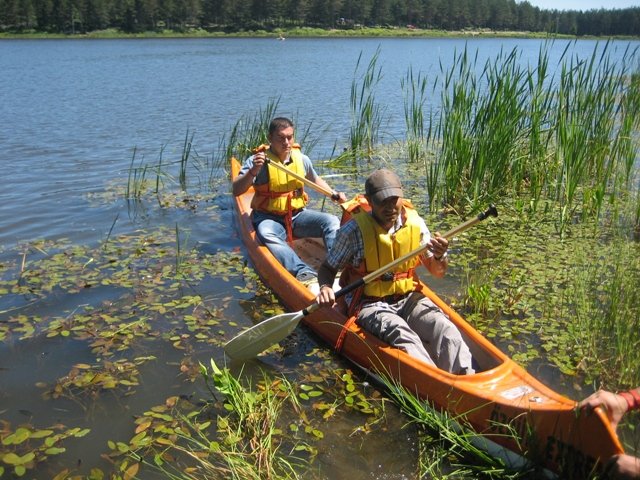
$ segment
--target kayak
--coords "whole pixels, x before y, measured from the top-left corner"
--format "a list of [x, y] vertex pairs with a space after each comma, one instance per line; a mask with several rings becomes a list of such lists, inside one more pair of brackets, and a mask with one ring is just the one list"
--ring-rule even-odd
[[[575, 401], [561, 395], [539, 381], [490, 342], [425, 285], [424, 293], [444, 311], [461, 332], [478, 366], [476, 373], [469, 375], [456, 375], [427, 364], [388, 344], [361, 328], [338, 309], [319, 308], [302, 317], [302, 323], [324, 342], [358, 367], [374, 375], [391, 379], [438, 411], [445, 413], [451, 418], [464, 419], [461, 424], [477, 433], [483, 449], [506, 460], [511, 466], [536, 465], [542, 467], [547, 476], [574, 479], [585, 479], [602, 470], [610, 456], [625, 453], [603, 410], [597, 409], [591, 414], [577, 414]], [[280, 265], [265, 246], [258, 241], [251, 219], [251, 202], [254, 192], [250, 187], [244, 194], [234, 197], [238, 229], [254, 268], [287, 309], [291, 311], [303, 310], [314, 303], [315, 294]], [[292, 246], [306, 263], [317, 269], [326, 255], [322, 239], [295, 239]], [[236, 178], [241, 166], [237, 159], [231, 158], [231, 179]]]

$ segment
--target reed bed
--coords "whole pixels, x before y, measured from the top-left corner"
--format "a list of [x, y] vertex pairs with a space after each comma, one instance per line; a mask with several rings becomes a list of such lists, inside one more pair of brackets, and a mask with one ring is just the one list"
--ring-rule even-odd
[[[438, 193], [430, 196], [431, 208], [443, 203], [458, 209], [478, 206], [506, 195], [527, 194], [533, 212], [541, 201], [550, 199], [561, 206], [558, 221], [561, 230], [578, 216], [599, 218], [606, 198], [614, 202], [619, 188], [629, 188], [629, 180], [637, 148], [638, 107], [637, 82], [628, 80], [638, 74], [631, 69], [637, 51], [626, 50], [622, 64], [613, 64], [608, 51], [612, 47], [608, 44], [595, 48], [590, 59], [568, 58], [568, 46], [560, 61], [558, 78], [549, 74], [549, 54], [547, 45], [541, 48], [536, 68], [523, 67], [518, 60], [519, 51], [501, 52], [479, 69], [477, 54], [473, 56], [466, 50], [456, 54], [453, 66], [441, 74], [441, 113], [432, 138], [440, 173]], [[427, 185], [434, 184], [432, 169], [426, 169]]]
[[[619, 238], [599, 253], [608, 260], [606, 267], [593, 262], [585, 251], [584, 262], [571, 266], [568, 280], [572, 297], [566, 300], [564, 316], [576, 319], [567, 323], [570, 335], [573, 339], [580, 368], [584, 373], [588, 382], [616, 386], [621, 385], [630, 388], [636, 385], [639, 380], [637, 366], [637, 351], [640, 344], [640, 292], [637, 287], [640, 283], [640, 271], [637, 260], [639, 252], [637, 246]], [[603, 282], [602, 269], [608, 269], [607, 280]]]

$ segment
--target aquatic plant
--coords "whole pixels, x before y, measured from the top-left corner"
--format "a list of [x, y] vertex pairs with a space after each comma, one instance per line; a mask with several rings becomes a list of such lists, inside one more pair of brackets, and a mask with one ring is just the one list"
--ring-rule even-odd
[[[405, 120], [405, 125], [407, 130], [406, 145], [407, 143], [409, 162], [414, 163], [424, 159], [424, 148], [429, 139], [429, 134], [425, 139], [425, 126], [424, 109], [426, 101], [426, 95], [427, 79], [421, 72], [414, 76], [413, 68], [411, 66], [406, 75], [401, 81], [401, 87], [403, 91], [404, 99], [403, 103]], [[429, 122], [429, 133], [431, 126], [431, 122]], [[438, 161], [433, 163], [438, 166]]]
[[302, 451], [294, 446], [284, 451], [285, 431], [278, 425], [281, 421], [280, 414], [285, 405], [299, 409], [293, 386], [284, 377], [272, 382], [265, 375], [258, 391], [244, 385], [226, 368], [220, 369], [212, 359], [208, 368], [200, 363], [200, 373], [214, 400], [223, 395], [222, 410], [219, 403], [208, 403], [198, 408], [186, 401], [176, 397], [168, 399], [164, 406], [158, 406], [137, 419], [136, 435], [127, 445], [112, 444], [113, 458], [123, 455], [166, 474], [169, 478], [182, 479], [209, 479], [216, 478], [253, 479], [257, 480], [275, 478], [292, 479], [300, 477], [297, 471], [304, 471], [305, 461], [291, 454], [295, 451]]
[[[524, 464], [519, 468], [508, 466], [504, 459], [489, 454], [486, 450], [486, 440], [472, 430], [464, 415], [452, 416], [447, 413], [434, 410], [429, 404], [422, 401], [390, 377], [383, 375], [380, 379], [385, 388], [398, 406], [420, 429], [420, 478], [436, 478], [440, 479], [457, 478], [476, 478], [513, 479], [532, 478], [533, 467]], [[518, 434], [508, 424], [502, 429], [518, 441]]]
[[142, 165], [139, 167], [134, 167], [137, 152], [137, 148], [134, 147], [128, 174], [128, 180], [125, 194], [125, 198], [140, 198], [144, 191], [146, 180], [146, 175], [148, 167], [147, 165]]
[[[242, 162], [245, 158], [253, 153], [253, 149], [268, 142], [268, 128], [271, 121], [274, 117], [278, 116], [279, 98], [275, 99], [269, 99], [264, 107], [260, 107], [256, 113], [243, 115], [233, 126], [228, 141], [220, 143], [226, 147], [219, 150], [224, 152], [217, 160], [216, 167], [223, 170], [227, 169], [230, 157], [234, 157]], [[295, 139], [302, 147], [305, 153], [309, 155], [320, 138], [313, 131], [313, 122], [306, 122], [302, 125], [298, 125], [296, 116], [289, 116], [295, 126]]]
[[351, 156], [357, 157], [363, 154], [366, 158], [371, 156], [378, 141], [379, 131], [383, 118], [384, 111], [381, 105], [375, 101], [375, 89], [382, 77], [382, 69], [377, 64], [380, 53], [379, 46], [367, 65], [366, 71], [360, 76], [359, 72], [362, 59], [362, 51], [359, 55], [354, 72], [354, 77], [351, 84], [350, 97], [351, 124], [349, 138]]
[[252, 153], [253, 149], [260, 145], [268, 142], [268, 127], [270, 122], [276, 115], [280, 100], [278, 99], [269, 99], [264, 107], [260, 107], [255, 114], [247, 114], [241, 117], [235, 124], [232, 129], [227, 145], [225, 157], [221, 159], [222, 166], [227, 167], [229, 159], [234, 156], [242, 161], [246, 157]]
[[[637, 365], [628, 359], [633, 358], [640, 342], [640, 293], [637, 287], [640, 283], [640, 270], [637, 259], [639, 252], [637, 246], [629, 243], [622, 239], [616, 239], [610, 245], [601, 248], [597, 255], [605, 261], [591, 259], [586, 253], [582, 261], [575, 261], [570, 268], [571, 274], [569, 279], [572, 296], [565, 303], [566, 315], [575, 317], [575, 321], [568, 324], [568, 332], [575, 342], [577, 366], [585, 375], [589, 383], [596, 382], [611, 389], [623, 387], [632, 388], [638, 381]], [[603, 269], [608, 271], [607, 280], [603, 282], [602, 275]]]
[[[527, 211], [535, 212], [541, 202], [551, 200], [559, 204], [557, 221], [560, 232], [577, 217], [600, 218], [605, 199], [614, 204], [618, 202], [618, 194], [628, 183], [635, 156], [632, 145], [638, 145], [633, 133], [637, 130], [639, 118], [635, 89], [633, 63], [637, 52], [628, 48], [620, 64], [611, 62], [608, 43], [601, 47], [597, 46], [588, 60], [568, 58], [568, 44], [560, 60], [558, 79], [549, 73], [549, 44], [542, 45], [535, 68], [520, 66], [517, 50], [501, 52], [478, 69], [477, 57], [466, 50], [456, 54], [453, 64], [448, 71], [441, 71], [442, 111], [431, 142], [438, 158], [429, 164], [440, 164], [443, 175], [438, 194], [430, 194], [431, 207], [437, 198], [458, 210], [507, 195], [527, 195]], [[427, 178], [433, 176], [427, 169]]]
[[189, 130], [188, 128], [185, 137], [183, 147], [179, 164], [179, 184], [182, 190], [185, 191], [187, 190], [187, 169], [188, 161], [190, 157], [194, 134], [192, 133], [190, 138], [189, 135]]
[[[420, 75], [404, 79], [411, 126], [424, 138], [424, 176], [409, 162], [397, 162], [398, 169], [407, 168], [407, 191], [423, 200], [425, 188], [432, 207], [448, 204], [446, 212], [467, 213], [480, 198], [499, 198], [501, 213], [498, 227], [479, 235], [465, 235], [452, 241], [451, 283], [461, 282], [458, 296], [451, 299], [475, 326], [525, 367], [543, 366], [570, 390], [584, 384], [615, 389], [638, 384], [638, 277], [640, 253], [632, 235], [640, 233], [640, 198], [637, 167], [640, 75], [632, 68], [633, 51], [621, 71], [606, 61], [606, 49], [584, 62], [571, 59], [551, 77], [547, 50], [542, 49], [536, 66], [520, 71], [513, 64], [516, 52], [503, 52], [476, 75], [471, 53], [461, 52], [454, 71], [445, 72], [450, 108], [433, 130], [419, 132], [418, 113], [424, 82]], [[136, 224], [137, 231], [117, 235], [115, 217], [101, 245], [73, 245], [66, 239], [35, 240], [8, 252], [0, 270], [1, 315], [0, 341], [7, 346], [66, 341], [82, 346], [93, 360], [72, 360], [51, 380], [38, 383], [46, 403], [68, 398], [87, 411], [106, 395], [126, 398], [144, 386], [143, 367], [154, 361], [147, 349], [178, 352], [174, 373], [192, 384], [200, 380], [199, 364], [194, 358], [199, 351], [219, 351], [223, 341], [245, 326], [239, 317], [257, 320], [282, 309], [239, 250], [188, 245], [180, 227], [184, 214], [218, 225], [224, 221], [213, 172], [226, 170], [230, 151], [242, 157], [265, 139], [268, 123], [275, 114], [277, 102], [271, 101], [256, 115], [241, 118], [228, 141], [219, 140], [219, 157], [199, 157], [189, 148], [193, 136], [188, 130], [179, 159], [167, 162], [164, 146], [154, 164], [145, 165], [134, 149], [126, 181], [89, 198], [103, 205], [126, 198], [151, 205], [144, 213], [163, 208], [171, 229]], [[355, 373], [343, 369], [328, 348], [304, 350], [306, 364], [284, 378], [299, 379], [303, 369], [314, 372], [283, 387], [280, 379], [261, 379], [254, 389], [243, 385], [239, 394], [254, 398], [270, 388], [274, 403], [284, 391], [294, 396], [283, 405], [274, 434], [286, 462], [307, 467], [330, 429], [321, 422], [362, 416], [351, 435], [368, 435], [382, 428], [385, 400], [368, 394]], [[151, 464], [169, 470], [175, 459], [190, 459], [189, 469], [174, 475], [196, 475], [206, 471], [200, 460], [210, 461], [223, 477], [229, 472], [224, 443], [215, 436], [219, 429], [226, 438], [238, 439], [235, 418], [216, 420], [235, 413], [173, 397], [138, 416], [130, 441], [111, 441], [112, 454], [119, 459], [116, 475], [132, 477]], [[3, 472], [25, 475], [49, 457], [62, 458], [64, 446], [41, 444], [39, 432], [55, 428], [2, 422]], [[472, 467], [447, 464], [451, 441], [437, 425], [420, 437], [422, 472], [435, 477], [481, 475]], [[210, 190], [202, 195], [171, 191], [199, 181], [190, 176], [195, 169]], [[431, 208], [427, 224], [440, 229], [458, 217]], [[230, 458], [237, 471], [253, 467], [255, 459], [241, 449]], [[270, 350], [270, 359], [283, 357], [297, 348], [296, 342]], [[490, 476], [494, 468], [463, 452], [461, 464], [475, 463]], [[298, 138], [305, 147], [313, 145], [309, 126], [299, 130]], [[374, 95], [354, 81], [357, 103]], [[62, 308], [37, 309], [38, 303], [50, 306], [53, 298], [65, 298]], [[371, 88], [382, 73], [375, 63], [368, 73]], [[376, 159], [393, 158], [376, 143]], [[301, 416], [293, 421], [281, 418], [290, 411]], [[72, 474], [73, 467], [63, 467], [60, 478]], [[152, 443], [158, 449], [148, 456], [142, 454]], [[517, 118], [519, 131], [507, 124]], [[179, 439], [181, 450], [169, 453]]]
[[76, 427], [70, 428], [60, 424], [54, 425], [48, 428], [36, 428], [29, 424], [22, 425], [13, 430], [8, 422], [0, 422], [0, 477], [4, 476], [5, 472], [12, 472], [17, 477], [23, 477], [29, 471], [34, 470], [44, 462], [52, 457], [60, 455], [66, 451], [64, 444], [69, 439], [85, 437], [91, 430]]

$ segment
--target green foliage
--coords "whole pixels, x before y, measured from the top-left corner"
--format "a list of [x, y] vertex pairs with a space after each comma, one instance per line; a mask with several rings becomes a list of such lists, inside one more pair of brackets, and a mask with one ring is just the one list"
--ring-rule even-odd
[[351, 125], [349, 139], [351, 156], [355, 158], [362, 156], [370, 158], [374, 151], [374, 147], [378, 142], [379, 131], [383, 118], [383, 107], [375, 101], [375, 90], [382, 77], [382, 69], [376, 65], [380, 54], [380, 48], [378, 48], [370, 60], [365, 72], [360, 76], [359, 71], [363, 53], [359, 55], [354, 74], [354, 78], [351, 85], [350, 101]]
[[[550, 363], [567, 377], [568, 382], [597, 384], [611, 389], [630, 388], [640, 381], [637, 356], [631, 352], [640, 344], [638, 319], [640, 315], [637, 288], [640, 269], [640, 257], [637, 243], [630, 242], [626, 233], [603, 227], [596, 229], [593, 222], [571, 225], [562, 237], [541, 214], [525, 222], [511, 216], [507, 205], [502, 205], [500, 218], [501, 228], [457, 240], [456, 264], [465, 274], [465, 289], [459, 307], [468, 319], [485, 335], [522, 365], [533, 366], [538, 362]], [[540, 240], [546, 240], [541, 248]]]
[[602, 36], [639, 34], [640, 9], [633, 8], [609, 10], [571, 11], [543, 10], [527, 2], [515, 3], [508, 0], [452, 0], [446, 2], [399, 0], [392, 5], [388, 2], [319, 0], [302, 0], [292, 3], [279, 0], [262, 0], [256, 3], [245, 0], [196, 0], [173, 4], [158, 3], [148, 0], [133, 3], [113, 0], [99, 0], [77, 3], [67, 0], [52, 2], [45, 0], [22, 1], [18, 0], [5, 0], [0, 11], [0, 24], [7, 31], [28, 33], [37, 32], [76, 34], [96, 32], [102, 37], [114, 36], [114, 31], [135, 35], [145, 32], [158, 36], [168, 36], [185, 33], [191, 36], [201, 36], [219, 33], [268, 32], [305, 30], [305, 34], [326, 34], [326, 28], [338, 29], [343, 35], [357, 34], [365, 27], [376, 26], [372, 33], [395, 34], [397, 26], [408, 27], [400, 33], [412, 33], [419, 28], [445, 30], [488, 29], [498, 31], [512, 30]]
[[22, 477], [30, 470], [36, 469], [39, 463], [46, 461], [48, 458], [59, 455], [65, 452], [63, 442], [69, 439], [85, 437], [90, 432], [88, 429], [74, 428], [67, 429], [65, 426], [58, 424], [49, 428], [37, 429], [30, 425], [23, 425], [13, 430], [7, 422], [1, 422], [0, 427], [0, 478], [5, 471], [12, 471], [16, 477]]
[[[440, 479], [469, 478], [513, 479], [531, 478], [529, 468], [518, 469], [507, 466], [503, 459], [492, 456], [479, 446], [479, 436], [469, 424], [464, 415], [454, 417], [445, 412], [438, 412], [389, 377], [383, 376], [381, 379], [387, 390], [399, 407], [421, 430], [419, 447], [420, 451], [420, 478], [436, 478]], [[517, 433], [505, 424], [507, 433], [517, 439]]]
[[[300, 478], [310, 467], [317, 450], [312, 444], [325, 438], [321, 426], [340, 410], [335, 403], [331, 409], [325, 408], [321, 398], [334, 396], [335, 392], [327, 383], [328, 378], [314, 373], [304, 375], [303, 381], [297, 388], [283, 376], [272, 378], [262, 371], [262, 378], [255, 387], [242, 379], [242, 373], [235, 375], [227, 368], [220, 368], [212, 358], [208, 367], [200, 363], [200, 373], [211, 394], [211, 400], [199, 405], [178, 397], [170, 397], [161, 405], [155, 406], [136, 419], [135, 435], [127, 442], [109, 441], [110, 456], [122, 473], [143, 466], [160, 471], [170, 479], [262, 479], [267, 478], [290, 479]], [[361, 387], [353, 378], [350, 372], [332, 372], [336, 381], [335, 387], [342, 390], [347, 400], [342, 404], [348, 409], [370, 415], [374, 420], [358, 431], [363, 433], [381, 418], [381, 409], [363, 394]], [[314, 420], [310, 415], [314, 410], [323, 414], [321, 420]]]
[[541, 48], [536, 70], [522, 68], [517, 48], [508, 53], [501, 52], [487, 62], [478, 75], [477, 58], [465, 49], [456, 56], [450, 69], [441, 73], [442, 111], [430, 142], [438, 158], [427, 161], [427, 184], [430, 206], [445, 204], [456, 210], [477, 209], [504, 196], [518, 195], [531, 214], [550, 199], [558, 203], [558, 228], [562, 231], [579, 216], [583, 219], [600, 217], [606, 202], [616, 204], [618, 197], [633, 188], [630, 183], [631, 145], [637, 146], [637, 138], [634, 134], [640, 121], [639, 110], [628, 94], [636, 88], [628, 79], [634, 68], [637, 51], [627, 51], [619, 64], [611, 63], [608, 44], [595, 47], [590, 59], [583, 61], [562, 56], [559, 61], [560, 75], [558, 79], [548, 77], [548, 45]]

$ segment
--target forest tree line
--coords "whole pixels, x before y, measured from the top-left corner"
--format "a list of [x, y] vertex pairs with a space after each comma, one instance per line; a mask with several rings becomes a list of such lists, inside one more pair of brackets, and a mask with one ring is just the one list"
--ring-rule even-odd
[[445, 30], [486, 29], [498, 31], [517, 31], [544, 32], [575, 35], [615, 36], [620, 35], [640, 36], [640, 7], [607, 10], [571, 11], [545, 10], [532, 6], [528, 1], [502, 0], [0, 0], [0, 31], [13, 32], [84, 33], [107, 29], [116, 29], [125, 33], [168, 30], [185, 31], [196, 29], [230, 32], [285, 29], [296, 27], [310, 27], [348, 29], [367, 27], [402, 27]]

